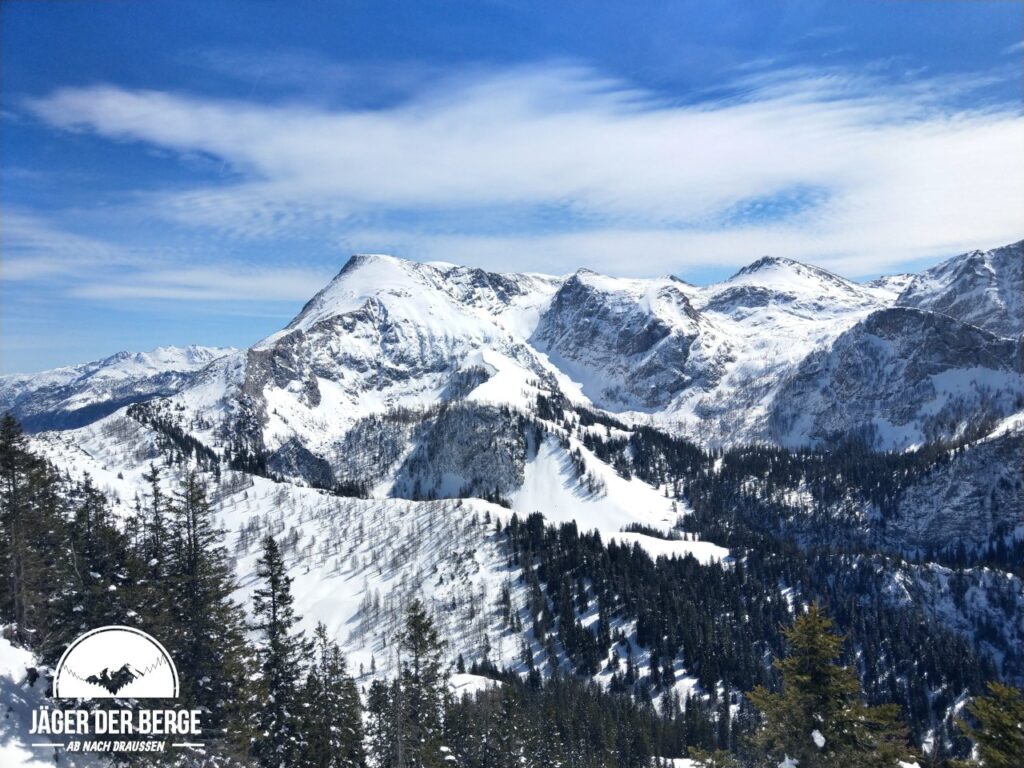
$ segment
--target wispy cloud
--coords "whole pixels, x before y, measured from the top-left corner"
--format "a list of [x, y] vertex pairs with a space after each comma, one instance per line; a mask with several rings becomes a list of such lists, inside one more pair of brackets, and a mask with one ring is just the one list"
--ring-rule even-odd
[[204, 301], [305, 301], [319, 289], [330, 276], [306, 269], [280, 268], [253, 268], [238, 264], [212, 267], [188, 267], [139, 271], [135, 274], [116, 278], [111, 281], [87, 283], [73, 289], [70, 295], [90, 299]]
[[80, 276], [99, 267], [123, 265], [131, 262], [129, 255], [119, 247], [108, 242], [70, 232], [38, 216], [18, 210], [4, 210], [0, 231], [0, 242], [4, 255], [0, 268], [0, 276], [6, 281], [18, 282], [39, 279], [57, 275]]
[[157, 248], [135, 249], [69, 231], [55, 221], [18, 211], [4, 213], [1, 242], [4, 254], [0, 275], [5, 282], [13, 284], [46, 281], [60, 281], [66, 294], [80, 298], [101, 299], [254, 302], [279, 301], [305, 301], [320, 287], [331, 274], [321, 270], [287, 267], [256, 266], [221, 257], [211, 266], [209, 258], [191, 257]]
[[198, 67], [205, 78], [212, 73], [247, 86], [249, 99], [300, 95], [303, 100], [317, 104], [345, 104], [380, 105], [390, 103], [415, 93], [443, 76], [443, 70], [438, 65], [425, 61], [379, 61], [341, 62], [321, 53], [301, 48], [265, 50], [249, 50], [233, 48], [206, 48], [183, 51], [179, 58], [180, 65]]
[[[527, 249], [548, 254], [547, 268], [563, 271], [585, 263], [620, 271], [615, 255], [643, 252], [647, 271], [669, 271], [704, 263], [739, 263], [768, 252], [846, 268], [847, 273], [862, 274], [896, 267], [912, 259], [1019, 239], [1024, 223], [1024, 120], [1018, 107], [954, 108], [948, 105], [971, 82], [935, 79], [896, 84], [837, 71], [788, 71], [746, 75], [725, 99], [681, 105], [580, 67], [556, 65], [465, 76], [442, 83], [392, 107], [364, 110], [209, 99], [186, 94], [105, 86], [63, 89], [29, 103], [29, 110], [55, 127], [222, 159], [242, 181], [157, 193], [151, 209], [186, 225], [212, 227], [241, 237], [270, 238], [312, 230], [377, 250], [390, 241], [408, 244], [412, 256], [508, 264], [509, 256]], [[475, 216], [560, 206], [589, 227], [554, 233], [515, 223], [497, 234], [474, 234]], [[461, 215], [466, 225], [455, 233], [392, 225], [376, 230], [363, 222], [386, 214]], [[817, 191], [812, 201], [793, 212], [771, 202], [805, 188]], [[736, 210], [752, 212], [737, 221]]]

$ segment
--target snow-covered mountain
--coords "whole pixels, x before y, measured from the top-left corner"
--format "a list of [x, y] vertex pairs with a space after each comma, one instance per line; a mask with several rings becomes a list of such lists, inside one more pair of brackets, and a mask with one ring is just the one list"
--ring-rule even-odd
[[155, 397], [173, 394], [191, 381], [193, 374], [215, 360], [233, 351], [232, 349], [191, 345], [183, 348], [163, 346], [148, 352], [119, 352], [107, 358], [77, 365], [58, 368], [34, 374], [13, 374], [0, 376], [0, 411], [9, 412], [18, 417], [27, 431], [72, 428], [88, 424], [128, 404]]
[[[327, 485], [351, 473], [338, 456], [352, 452], [345, 434], [370, 415], [392, 422], [397, 409], [427, 409], [454, 402], [499, 405], [530, 411], [540, 396], [604, 410], [629, 424], [648, 424], [716, 447], [763, 441], [807, 446], [866, 436], [876, 449], [903, 449], [934, 439], [953, 439], [983, 421], [1004, 417], [1022, 408], [1021, 352], [1014, 342], [993, 338], [950, 315], [893, 307], [906, 278], [860, 285], [818, 268], [779, 258], [763, 258], [721, 283], [698, 289], [674, 278], [638, 280], [608, 277], [584, 270], [565, 277], [492, 273], [444, 264], [423, 264], [386, 256], [354, 256], [287, 327], [246, 351], [224, 356], [173, 396], [173, 406], [198, 425], [199, 438], [211, 444], [232, 444], [265, 456], [277, 472]], [[396, 456], [412, 446], [394, 446]]]
[[[634, 519], [629, 512], [644, 484], [615, 493], [620, 476], [581, 442], [589, 429], [621, 434], [645, 425], [713, 447], [773, 443], [791, 448], [828, 447], [859, 440], [874, 450], [904, 450], [941, 441], [976, 440], [1024, 409], [1024, 348], [1021, 340], [986, 331], [957, 292], [999, 304], [1008, 322], [1017, 319], [1007, 287], [1020, 277], [1021, 243], [984, 254], [967, 253], [917, 277], [903, 275], [862, 284], [796, 261], [765, 256], [721, 283], [698, 288], [675, 278], [622, 279], [583, 270], [566, 276], [490, 272], [443, 263], [427, 264], [380, 255], [355, 255], [285, 328], [246, 350], [164, 349], [26, 377], [4, 377], [0, 394], [30, 426], [76, 426], [135, 402], [134, 420], [187, 437], [224, 460], [305, 485], [379, 498], [487, 498], [528, 514], [540, 488], [574, 487], [575, 508], [565, 513], [589, 524], [604, 518], [606, 535], [635, 522], [670, 528], [674, 520], [653, 497], [648, 503], [653, 519]], [[906, 546], [936, 545], [937, 512], [916, 520], [912, 511], [892, 522]], [[607, 425], [583, 428], [579, 409], [613, 418]], [[977, 527], [982, 542], [995, 531], [1015, 529], [1011, 519]], [[944, 511], [962, 520], [970, 515], [957, 503]], [[970, 480], [954, 486], [973, 499]], [[946, 312], [906, 305], [938, 303]]]
[[1024, 240], [1019, 242], [989, 251], [974, 251], [948, 260], [913, 278], [900, 295], [897, 303], [901, 306], [914, 307], [946, 314], [1004, 337], [1013, 337], [1024, 334]]
[[[643, 424], [711, 446], [773, 443], [792, 448], [833, 446], [858, 440], [875, 450], [903, 450], [944, 441], [978, 440], [1024, 408], [1024, 347], [1019, 339], [1005, 338], [945, 313], [899, 305], [919, 279], [903, 276], [862, 285], [812, 266], [780, 258], [762, 258], [721, 283], [699, 288], [674, 278], [621, 279], [582, 270], [564, 277], [492, 273], [441, 263], [425, 264], [379, 255], [355, 256], [288, 326], [252, 347], [216, 359], [173, 395], [150, 402], [135, 416], [188, 434], [218, 454], [299, 483], [379, 498], [430, 499], [475, 497], [504, 502], [522, 513], [538, 510], [550, 515], [557, 488], [575, 489], [563, 515], [609, 534], [635, 522], [668, 529], [674, 518], [654, 496], [645, 503], [654, 517], [636, 520], [629, 512], [650, 487], [618, 488], [619, 475], [580, 442], [589, 428], [618, 433], [618, 427], [580, 427], [576, 409], [608, 413], [625, 431]], [[1020, 491], [1002, 469], [1013, 448], [1005, 448], [989, 486], [966, 471], [963, 457], [930, 478], [933, 494], [966, 499], [938, 510], [909, 500], [890, 524], [901, 546], [942, 546], [943, 519], [975, 545], [1018, 527], [1013, 503], [967, 537], [976, 498]], [[972, 253], [960, 257], [962, 272], [981, 258], [1003, 283], [1013, 247], [982, 257]], [[979, 456], [1019, 437], [1012, 427], [1001, 440], [966, 455]]]
[[[622, 279], [581, 270], [569, 275], [506, 274], [379, 255], [354, 256], [290, 323], [247, 350], [193, 348], [128, 355], [35, 376], [4, 377], [0, 393], [30, 427], [55, 427], [34, 436], [31, 447], [73, 479], [88, 475], [121, 515], [130, 515], [152, 465], [163, 467], [166, 493], [175, 490], [175, 474], [188, 465], [200, 470], [236, 558], [240, 600], [246, 604], [254, 585], [259, 539], [271, 532], [283, 544], [299, 609], [311, 629], [318, 620], [343, 646], [364, 686], [374, 675], [390, 674], [391, 647], [405, 605], [415, 596], [425, 599], [449, 644], [450, 660], [489, 661], [526, 673], [525, 657], [568, 671], [576, 668], [563, 642], [538, 639], [535, 598], [498, 524], [537, 513], [653, 557], [693, 555], [693, 568], [730, 574], [749, 552], [749, 539], [728, 540], [730, 503], [750, 508], [747, 536], [786, 535], [786, 547], [835, 532], [849, 583], [875, 583], [871, 598], [917, 614], [968, 639], [1008, 675], [1022, 668], [1023, 623], [1004, 616], [1024, 603], [1020, 575], [988, 566], [1024, 539], [1024, 352], [1020, 338], [986, 329], [953, 295], [976, 284], [964, 278], [928, 281], [944, 302], [941, 310], [909, 304], [922, 276], [896, 276], [862, 285], [813, 266], [778, 258], [761, 259], [718, 284], [700, 287], [672, 278]], [[574, 620], [594, 628], [603, 613], [613, 616], [611, 630], [624, 639], [598, 663], [593, 678], [605, 685], [627, 652], [638, 670], [649, 670], [657, 651], [639, 640], [638, 620], [590, 599]], [[942, 275], [974, 274], [966, 265], [984, 262], [996, 285], [1013, 281], [1012, 253], [966, 254], [936, 268]], [[699, 691], [699, 672], [683, 652], [669, 660], [679, 696]], [[787, 605], [800, 584], [767, 581], [770, 603]], [[949, 568], [950, 551], [976, 558], [977, 568]], [[705, 447], [759, 446], [730, 452], [699, 452], [683, 436]]]
[[677, 394], [697, 383], [697, 377], [716, 375], [713, 363], [701, 356], [702, 346], [694, 344], [703, 333], [714, 333], [691, 304], [686, 285], [670, 278], [659, 280], [626, 280], [610, 278], [583, 269], [564, 281], [544, 312], [530, 340], [572, 382], [571, 393], [609, 411], [654, 411], [666, 408]]
[[885, 308], [896, 296], [883, 288], [860, 285], [821, 269], [782, 258], [765, 257], [742, 269], [726, 281], [699, 289], [694, 298], [694, 305], [716, 332], [702, 335], [701, 343], [715, 360], [720, 373], [717, 380], [707, 379], [709, 385], [687, 388], [655, 421], [659, 426], [707, 444], [718, 446], [770, 441], [775, 437], [768, 417], [781, 382], [811, 353], [827, 346], [848, 329], [874, 311]]
[[1024, 378], [1021, 367], [1022, 349], [1020, 342], [1005, 339], [942, 314], [900, 307], [876, 311], [828, 345], [809, 354], [784, 381], [773, 398], [771, 414], [776, 437], [782, 444], [828, 443], [854, 436], [862, 438], [872, 447], [901, 448], [954, 438], [967, 431], [976, 430], [1024, 408]]
[[822, 269], [781, 258], [763, 257], [721, 283], [698, 288], [675, 278], [622, 279], [582, 270], [567, 276], [493, 273], [441, 263], [426, 264], [379, 255], [358, 255], [281, 330], [247, 350], [159, 350], [41, 374], [0, 378], [0, 407], [12, 409], [32, 428], [74, 426], [137, 400], [170, 395], [175, 408], [190, 415], [198, 438], [212, 444], [234, 443], [273, 458], [286, 469], [307, 454], [333, 467], [348, 430], [369, 416], [460, 401], [532, 410], [539, 395], [604, 410], [628, 424], [648, 424], [716, 447], [768, 441], [797, 446], [868, 436], [874, 449], [903, 449], [930, 440], [955, 438], [973, 426], [1020, 411], [1024, 380], [1020, 344], [1009, 340], [1023, 329], [1020, 280], [1023, 243], [991, 251], [963, 254], [919, 276], [897, 276], [860, 285]]

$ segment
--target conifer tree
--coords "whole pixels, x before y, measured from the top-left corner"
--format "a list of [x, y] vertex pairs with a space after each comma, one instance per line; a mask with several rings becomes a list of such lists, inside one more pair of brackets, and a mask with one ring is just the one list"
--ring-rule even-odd
[[170, 569], [173, 552], [170, 539], [168, 499], [161, 487], [161, 473], [157, 464], [151, 463], [148, 472], [141, 475], [149, 487], [146, 503], [140, 503], [137, 512], [137, 518], [130, 526], [136, 532], [135, 543], [136, 556], [141, 563], [140, 585], [146, 590], [147, 604], [143, 607], [147, 631], [158, 637], [166, 637], [172, 633], [175, 609], [175, 595], [164, 587], [170, 583]]
[[303, 695], [303, 728], [306, 741], [302, 764], [311, 768], [363, 768], [365, 764], [361, 703], [355, 681], [348, 672], [345, 659], [336, 643], [329, 640], [325, 624], [319, 623], [314, 634], [315, 658], [308, 675]]
[[150, 557], [155, 558], [165, 553], [167, 529], [166, 514], [166, 499], [160, 484], [160, 469], [152, 462], [147, 473], [143, 473], [142, 478], [149, 486], [149, 505], [145, 508], [141, 529], [143, 552]]
[[732, 731], [730, 697], [730, 689], [726, 683], [723, 693], [721, 705], [719, 706], [717, 718], [718, 738], [718, 749], [725, 751], [729, 751], [732, 746]]
[[236, 727], [231, 734], [227, 734], [228, 720], [237, 720], [245, 694], [250, 653], [245, 640], [245, 627], [241, 608], [230, 598], [236, 587], [233, 566], [223, 544], [223, 531], [215, 525], [203, 485], [196, 472], [188, 471], [170, 509], [168, 527], [172, 541], [170, 556], [162, 555], [169, 577], [166, 590], [171, 597], [173, 632], [168, 640], [174, 649], [182, 685], [182, 695], [189, 704], [205, 710], [204, 728], [227, 738], [239, 750], [241, 735]]
[[75, 493], [77, 497], [67, 529], [67, 549], [72, 577], [71, 589], [63, 594], [62, 624], [69, 638], [88, 630], [107, 625], [139, 623], [139, 596], [136, 584], [137, 563], [131, 554], [129, 538], [119, 529], [111, 517], [106, 498], [93, 484], [87, 473]]
[[72, 568], [75, 574], [76, 589], [70, 596], [72, 606], [65, 619], [77, 633], [106, 625], [125, 624], [129, 608], [125, 607], [118, 592], [126, 588], [128, 580], [126, 569], [128, 557], [128, 541], [111, 522], [105, 498], [92, 483], [92, 478], [86, 473], [79, 491], [80, 500], [76, 506], [71, 520], [69, 537]]
[[985, 768], [1020, 768], [1024, 763], [1024, 694], [1021, 690], [995, 682], [989, 682], [989, 696], [976, 698], [966, 707], [976, 723], [972, 725], [962, 721], [958, 724], [975, 743], [981, 764]]
[[303, 633], [294, 629], [300, 618], [294, 612], [291, 584], [281, 552], [274, 538], [268, 534], [263, 541], [263, 554], [257, 563], [257, 575], [261, 583], [254, 593], [254, 628], [260, 635], [257, 651], [260, 680], [255, 700], [254, 735], [252, 753], [259, 765], [265, 768], [279, 768], [297, 765], [304, 746], [301, 730], [301, 690], [304, 662], [311, 651]]
[[443, 645], [431, 620], [420, 600], [414, 600], [406, 610], [405, 627], [398, 639], [401, 669], [397, 694], [400, 698], [392, 703], [396, 710], [398, 736], [404, 752], [400, 759], [400, 768], [433, 768], [444, 763], [444, 754], [442, 750], [443, 718], [448, 694], [447, 677], [442, 665], [441, 655]]
[[11, 624], [10, 632], [13, 639], [23, 644], [31, 643], [49, 661], [62, 650], [67, 630], [58, 618], [61, 608], [56, 596], [68, 594], [73, 588], [66, 543], [67, 535], [61, 497], [57, 492], [58, 479], [50, 466], [29, 451], [26, 439], [17, 420], [7, 414], [0, 419], [0, 621]]
[[0, 534], [0, 566], [3, 570], [4, 589], [0, 594], [0, 613], [5, 620], [15, 623], [15, 632], [24, 633], [27, 629], [26, 614], [27, 610], [26, 587], [24, 580], [26, 549], [25, 528], [28, 515], [25, 482], [27, 470], [26, 442], [20, 426], [10, 414], [5, 414], [0, 422]]
[[734, 755], [727, 751], [723, 750], [707, 751], [696, 748], [689, 749], [689, 757], [695, 768], [740, 768], [740, 762]]
[[911, 759], [912, 754], [907, 745], [906, 729], [898, 719], [898, 710], [895, 706], [868, 707], [861, 701], [859, 684], [853, 669], [835, 664], [841, 654], [843, 638], [831, 632], [832, 622], [815, 604], [784, 632], [790, 649], [788, 655], [774, 664], [782, 676], [782, 693], [773, 693], [760, 686], [750, 693], [749, 699], [762, 712], [763, 724], [753, 737], [754, 751], [763, 757], [764, 764], [774, 766], [788, 758], [796, 760], [801, 768], [874, 768], [892, 768], [899, 759]]
[[376, 768], [392, 768], [397, 764], [400, 740], [396, 731], [396, 715], [394, 695], [397, 682], [391, 685], [381, 680], [375, 680], [370, 687], [367, 698], [367, 709], [368, 717], [367, 739], [370, 753], [373, 757]]

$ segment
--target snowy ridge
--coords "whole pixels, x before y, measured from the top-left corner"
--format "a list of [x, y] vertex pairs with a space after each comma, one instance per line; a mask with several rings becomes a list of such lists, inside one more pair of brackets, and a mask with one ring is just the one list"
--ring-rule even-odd
[[120, 351], [106, 358], [78, 365], [62, 367], [33, 374], [11, 374], [0, 376], [0, 383], [6, 386], [17, 384], [39, 387], [45, 386], [64, 385], [83, 380], [100, 381], [125, 380], [143, 378], [167, 371], [195, 371], [233, 350], [232, 348], [209, 347], [190, 345], [186, 347], [160, 346], [148, 352]]
[[[103, 415], [130, 401], [158, 395], [171, 397], [206, 443], [224, 442], [233, 434], [260, 451], [302, 450], [328, 461], [340, 438], [362, 418], [405, 408], [422, 409], [460, 400], [531, 410], [539, 394], [613, 412], [628, 423], [653, 425], [713, 447], [782, 440], [787, 445], [820, 445], [823, 434], [842, 440], [874, 430], [876, 449], [902, 449], [927, 439], [951, 439], [965, 431], [969, 417], [946, 408], [938, 419], [929, 409], [894, 421], [874, 405], [848, 410], [826, 386], [814, 398], [821, 413], [842, 412], [836, 424], [826, 427], [806, 419], [778, 428], [793, 385], [840, 340], [855, 355], [872, 355], [872, 330], [894, 305], [927, 310], [1010, 337], [1020, 332], [1022, 242], [993, 251], [964, 254], [918, 276], [892, 276], [861, 285], [819, 268], [779, 257], [763, 257], [719, 284], [696, 288], [675, 278], [633, 279], [609, 277], [584, 269], [567, 276], [490, 272], [438, 262], [426, 264], [383, 255], [355, 255], [286, 327], [244, 352], [230, 354], [209, 371], [195, 369], [231, 351], [209, 353], [182, 373], [145, 378], [148, 386], [104, 391], [98, 382], [124, 378], [135, 382], [151, 369], [169, 370], [173, 361], [104, 361], [82, 394], [66, 389], [64, 379], [91, 375], [69, 369], [39, 377], [2, 380], [0, 395], [37, 428], [79, 426], [66, 413], [86, 406]], [[981, 388], [998, 390], [984, 417], [1004, 418], [1014, 412], [1024, 358], [1004, 355], [992, 367], [946, 356], [946, 379], [976, 380]], [[913, 392], [936, 384], [918, 367], [904, 366], [889, 384]], [[864, 380], [865, 392], [882, 383]], [[888, 428], [914, 422], [914, 429]]]
[[[232, 471], [205, 475], [212, 506], [236, 563], [240, 587], [235, 597], [244, 606], [250, 605], [260, 540], [267, 532], [278, 538], [290, 569], [297, 609], [309, 631], [321, 620], [345, 650], [360, 685], [394, 672], [391, 647], [408, 602], [415, 597], [425, 600], [447, 641], [446, 655], [452, 662], [461, 654], [468, 664], [486, 657], [495, 663], [525, 673], [524, 647], [530, 650], [540, 668], [548, 665], [545, 647], [533, 638], [525, 585], [518, 580], [520, 569], [511, 565], [506, 541], [496, 532], [495, 523], [541, 510], [553, 522], [576, 520], [582, 530], [596, 529], [621, 543], [638, 544], [653, 557], [693, 555], [704, 562], [726, 558], [729, 552], [708, 542], [663, 539], [619, 530], [635, 521], [666, 530], [685, 510], [637, 480], [625, 481], [605, 466], [606, 489], [592, 493], [580, 488], [579, 480], [569, 469], [557, 440], [549, 439], [528, 466], [528, 478], [509, 509], [477, 498], [419, 501], [390, 497], [357, 499]], [[152, 461], [161, 461], [158, 433], [128, 417], [114, 415], [80, 430], [45, 433], [33, 438], [33, 448], [76, 479], [87, 473], [123, 516], [130, 514], [136, 496], [146, 494], [144, 475]], [[509, 590], [513, 612], [525, 628], [514, 632], [496, 607], [503, 589]], [[646, 662], [647, 650], [636, 644], [631, 625], [615, 624], [626, 632], [638, 666]], [[677, 688], [690, 691], [695, 684], [679, 663]], [[585, 625], [597, 620], [597, 600], [580, 619]], [[557, 663], [567, 673], [574, 667], [560, 648]], [[177, 479], [171, 471], [162, 477], [166, 491], [171, 492]], [[484, 684], [472, 677], [455, 680], [461, 688]], [[595, 679], [607, 683], [611, 673], [604, 663]]]
[[35, 374], [15, 374], [0, 376], [0, 411], [10, 411], [30, 430], [81, 426], [128, 403], [174, 393], [192, 381], [194, 374], [216, 360], [235, 351], [230, 348], [192, 346], [185, 347], [159, 347], [149, 352], [119, 352], [107, 358], [78, 365], [54, 369]]
[[[749, 359], [767, 360], [763, 340], [774, 335], [773, 347], [794, 358], [842, 329], [802, 331], [803, 343], [793, 344], [793, 328], [808, 311], [801, 303], [794, 321], [789, 277], [806, 284], [797, 293], [811, 297], [816, 271], [787, 263], [784, 269], [761, 268], [741, 274], [721, 286], [697, 289], [675, 279], [625, 280], [582, 270], [568, 277], [493, 273], [450, 265], [424, 264], [379, 255], [352, 257], [335, 279], [313, 298], [290, 325], [250, 349], [243, 364], [223, 366], [215, 387], [209, 374], [197, 378], [177, 401], [204, 420], [217, 413], [224, 430], [240, 416], [238, 402], [246, 400], [250, 409], [243, 416], [265, 423], [261, 443], [275, 449], [294, 439], [312, 446], [318, 434], [343, 432], [359, 417], [397, 407], [425, 407], [457, 395], [478, 401], [529, 407], [538, 392], [557, 393], [638, 419], [653, 415], [662, 426], [682, 429], [700, 417], [701, 400], [725, 400], [749, 379]], [[758, 279], [782, 291], [784, 310], [760, 308], [752, 317], [749, 308], [697, 310], [732, 290], [753, 288]], [[828, 275], [824, 281], [845, 296], [853, 289]]]
[[898, 298], [898, 305], [940, 312], [1004, 337], [1014, 337], [1024, 333], [1024, 240], [986, 252], [976, 251], [952, 258], [913, 278]]

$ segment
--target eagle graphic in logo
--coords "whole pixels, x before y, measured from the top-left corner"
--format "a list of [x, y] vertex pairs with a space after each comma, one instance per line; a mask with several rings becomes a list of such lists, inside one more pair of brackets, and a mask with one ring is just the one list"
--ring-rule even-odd
[[179, 682], [176, 668], [167, 651], [156, 639], [141, 630], [124, 626], [109, 626], [96, 629], [81, 636], [70, 645], [58, 663], [54, 680], [53, 694], [55, 698], [177, 698], [179, 690]]
[[99, 675], [91, 675], [86, 678], [86, 682], [99, 685], [108, 690], [112, 694], [116, 695], [125, 685], [143, 676], [129, 664], [125, 663], [115, 672], [111, 675], [108, 668], [104, 668]]

